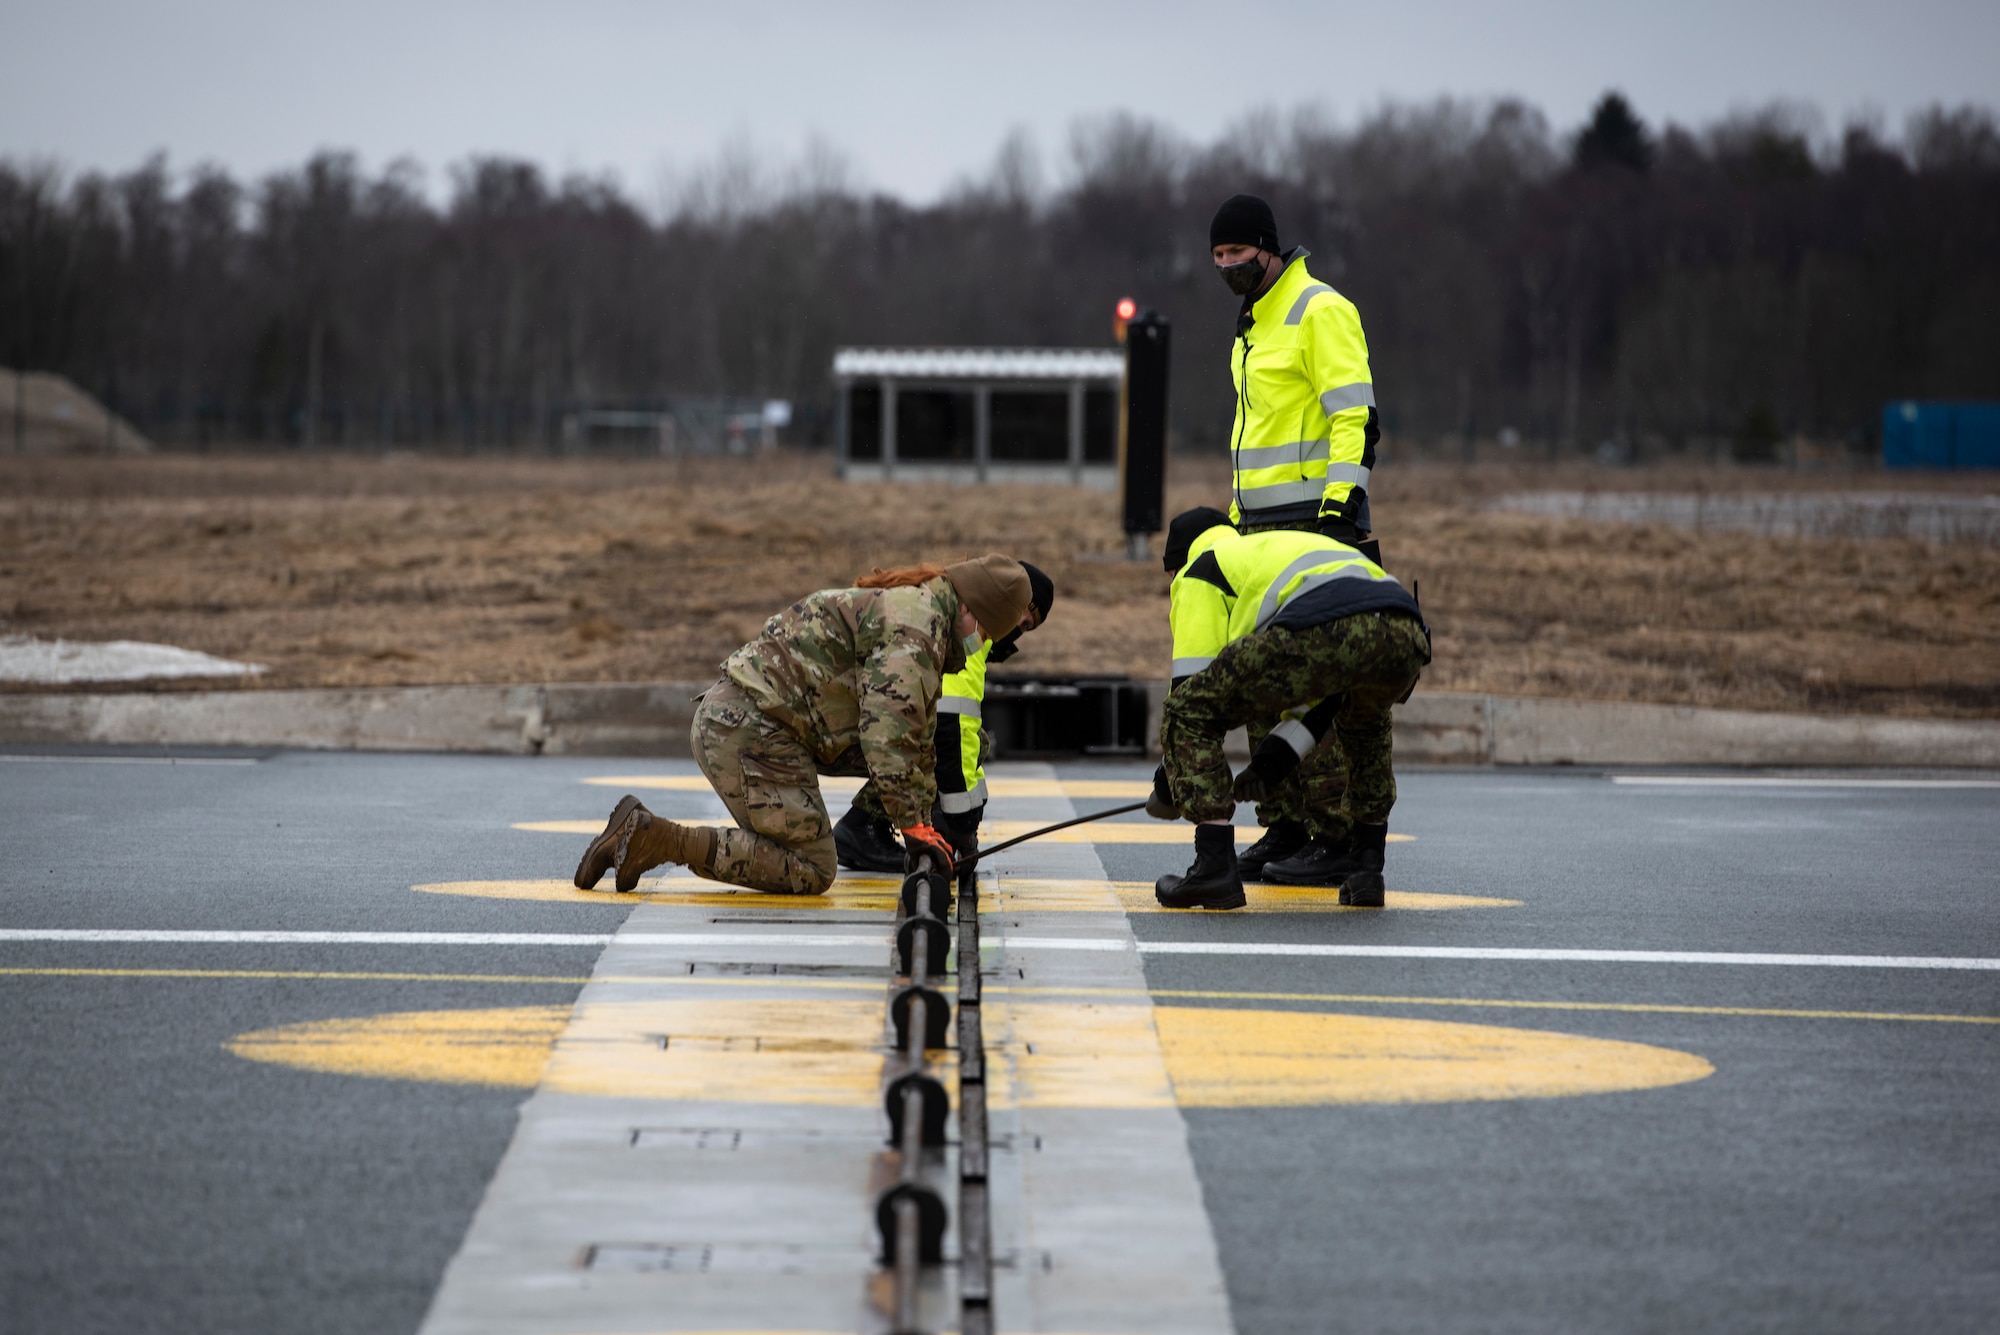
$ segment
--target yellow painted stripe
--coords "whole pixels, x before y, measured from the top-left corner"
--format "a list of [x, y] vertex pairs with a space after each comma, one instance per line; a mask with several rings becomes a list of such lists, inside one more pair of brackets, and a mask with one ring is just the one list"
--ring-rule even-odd
[[[1331, 1005], [1369, 1004], [1566, 1011], [1987, 1025], [2000, 1025], [2000, 1016], [1958, 1014], [1673, 1005], [1665, 1004], [1246, 991], [1162, 989], [1147, 993], [1133, 989], [986, 986], [984, 994], [1028, 999], [1084, 996], [1296, 1002]], [[323, 971], [0, 967], [0, 976], [244, 980], [343, 981], [389, 981], [580, 986], [593, 980], [585, 976]], [[672, 977], [607, 975], [594, 980], [604, 984], [709, 988], [770, 988], [880, 992], [884, 981], [807, 979], [783, 977]]]
[[1738, 1017], [1850, 1020], [2000, 1025], [2000, 1016], [1740, 1007], [1695, 1006], [1671, 1004], [1560, 1001], [1238, 991], [1160, 990], [1153, 993], [1156, 998], [1283, 1001], [1330, 1005], [1369, 1004], [1569, 1011], [1733, 1016]]
[[[1039, 842], [1074, 844], [1171, 844], [1193, 848], [1193, 828], [1182, 822], [1105, 821], [1055, 831], [1040, 837]], [[605, 821], [601, 820], [558, 820], [513, 822], [511, 828], [521, 831], [577, 835], [595, 835], [603, 831]], [[994, 820], [982, 822], [979, 833], [983, 842], [993, 844], [1038, 830], [1052, 822], [1028, 820]], [[734, 827], [735, 822], [728, 818], [673, 818], [680, 824], [692, 826]], [[1253, 843], [1265, 834], [1263, 827], [1235, 826], [1237, 844]], [[1415, 842], [1416, 836], [1391, 832], [1386, 841], [1393, 843]]]

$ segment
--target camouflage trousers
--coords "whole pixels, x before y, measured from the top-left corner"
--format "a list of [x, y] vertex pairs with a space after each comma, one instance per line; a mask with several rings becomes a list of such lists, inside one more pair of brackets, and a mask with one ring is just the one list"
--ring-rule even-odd
[[702, 695], [689, 732], [694, 758], [739, 828], [720, 830], [712, 864], [691, 867], [699, 876], [766, 892], [784, 894], [822, 894], [834, 880], [837, 868], [832, 826], [820, 789], [814, 756], [793, 732], [758, 709], [734, 683], [725, 679]]
[[1163, 712], [1161, 740], [1170, 787], [1185, 819], [1198, 822], [1228, 819], [1233, 814], [1232, 775], [1223, 753], [1223, 736], [1232, 728], [1279, 717], [1284, 710], [1329, 697], [1342, 700], [1328, 735], [1337, 738], [1345, 782], [1338, 813], [1343, 822], [1374, 824], [1385, 821], [1396, 799], [1391, 752], [1391, 707], [1414, 686], [1425, 660], [1426, 643], [1417, 621], [1395, 613], [1363, 612], [1304, 629], [1271, 628], [1228, 644], [1209, 666], [1169, 693]]
[[[1332, 729], [1303, 759], [1296, 770], [1256, 807], [1256, 818], [1263, 827], [1287, 822], [1304, 827], [1309, 834], [1337, 842], [1347, 837], [1352, 823], [1342, 807], [1347, 783], [1347, 765], [1336, 734]], [[1317, 518], [1285, 522], [1241, 525], [1239, 531], [1245, 535], [1284, 530], [1318, 532]], [[1246, 726], [1247, 741], [1254, 752], [1278, 721], [1275, 717], [1250, 721]]]

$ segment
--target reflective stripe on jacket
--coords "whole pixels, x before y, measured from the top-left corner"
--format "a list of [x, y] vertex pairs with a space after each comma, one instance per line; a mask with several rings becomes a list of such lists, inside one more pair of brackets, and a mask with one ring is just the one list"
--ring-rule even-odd
[[1232, 435], [1232, 520], [1240, 524], [1307, 523], [1330, 515], [1364, 532], [1369, 528], [1366, 493], [1380, 431], [1365, 338], [1356, 307], [1335, 290], [1311, 277], [1304, 264], [1309, 252], [1299, 246], [1286, 254], [1287, 266], [1272, 287], [1251, 306], [1232, 351], [1232, 378], [1237, 396]]
[[975, 654], [968, 656], [964, 670], [945, 675], [938, 705], [936, 733], [936, 773], [939, 808], [954, 815], [977, 809], [987, 801], [987, 787], [980, 762], [982, 710], [987, 662], [993, 643], [989, 641]]

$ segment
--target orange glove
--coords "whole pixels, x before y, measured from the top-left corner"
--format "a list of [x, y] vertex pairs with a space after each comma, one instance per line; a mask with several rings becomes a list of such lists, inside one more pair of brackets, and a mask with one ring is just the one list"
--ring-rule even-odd
[[920, 855], [929, 854], [935, 870], [945, 875], [951, 874], [954, 864], [952, 848], [948, 841], [930, 824], [920, 824], [902, 830], [906, 853], [906, 870], [914, 871]]

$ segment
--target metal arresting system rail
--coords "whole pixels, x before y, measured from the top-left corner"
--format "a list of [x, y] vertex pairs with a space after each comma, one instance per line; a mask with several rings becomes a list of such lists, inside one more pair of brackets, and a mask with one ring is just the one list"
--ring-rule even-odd
[[[875, 1210], [884, 1266], [892, 1280], [887, 1314], [893, 1335], [924, 1335], [919, 1300], [925, 1271], [944, 1265], [943, 1241], [951, 1215], [938, 1179], [944, 1178], [951, 1099], [929, 1060], [931, 1052], [947, 1049], [951, 1026], [951, 1004], [933, 982], [945, 978], [952, 941], [949, 919], [953, 904], [950, 881], [926, 855], [901, 886], [892, 969], [898, 982], [888, 1001], [896, 1052], [884, 1093], [896, 1179], [879, 1195]], [[959, 1246], [959, 1330], [965, 1335], [984, 1335], [992, 1330], [990, 1227], [986, 1197], [987, 1135], [975, 873], [969, 867], [960, 878], [957, 897], [959, 1140], [957, 1211]]]
[[[890, 1291], [878, 1299], [894, 1335], [924, 1335], [920, 1306], [924, 1274], [944, 1266], [944, 1239], [951, 1217], [943, 1188], [951, 1099], [930, 1063], [930, 1053], [947, 1049], [951, 1026], [951, 1004], [932, 982], [946, 977], [951, 954], [952, 887], [948, 875], [923, 854], [901, 887], [891, 968], [896, 982], [888, 1001], [895, 1051], [883, 1098], [889, 1123], [894, 1179], [878, 1195], [875, 1214]], [[989, 1137], [981, 1005], [981, 961], [977, 882], [977, 862], [1027, 840], [1072, 826], [1142, 809], [1143, 800], [1049, 825], [972, 854], [959, 868], [956, 899], [958, 1140], [958, 1330], [961, 1335], [989, 1335], [994, 1328], [992, 1307], [993, 1265], [988, 1187]]]

